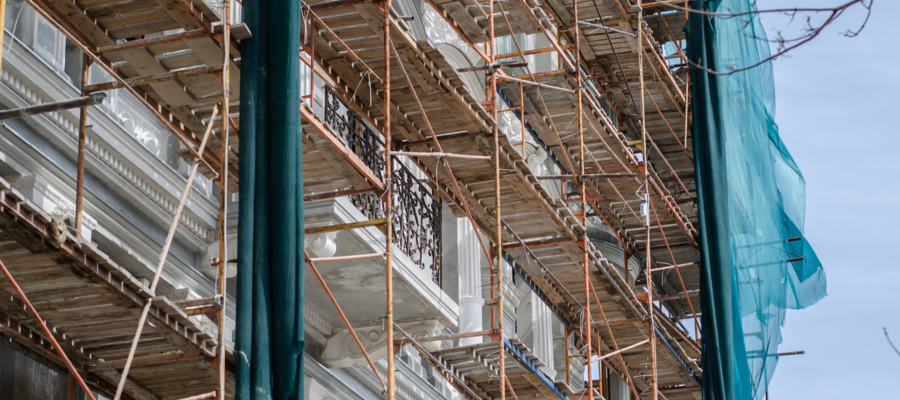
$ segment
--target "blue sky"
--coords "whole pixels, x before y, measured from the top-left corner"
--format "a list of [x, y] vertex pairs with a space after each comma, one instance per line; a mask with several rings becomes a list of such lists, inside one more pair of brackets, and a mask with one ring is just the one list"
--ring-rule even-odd
[[[895, 385], [900, 369], [900, 357], [891, 350], [881, 329], [887, 327], [896, 345], [900, 345], [900, 300], [897, 296], [900, 274], [893, 249], [900, 248], [900, 141], [898, 126], [900, 115], [900, 76], [897, 72], [900, 49], [896, 42], [895, 30], [900, 24], [900, 2], [893, 0], [875, 0], [872, 18], [858, 38], [845, 38], [839, 34], [862, 21], [862, 13], [849, 13], [817, 39], [775, 62], [777, 116], [781, 135], [801, 169], [807, 182], [806, 234], [826, 269], [829, 296], [810, 308], [788, 313], [779, 351], [805, 350], [807, 355], [782, 357], [769, 390], [771, 400], [800, 399], [900, 398]], [[833, 6], [848, 0], [758, 0], [759, 9]], [[767, 15], [762, 20], [768, 31], [782, 30], [786, 37], [803, 26], [802, 19], [789, 24], [784, 16]]]

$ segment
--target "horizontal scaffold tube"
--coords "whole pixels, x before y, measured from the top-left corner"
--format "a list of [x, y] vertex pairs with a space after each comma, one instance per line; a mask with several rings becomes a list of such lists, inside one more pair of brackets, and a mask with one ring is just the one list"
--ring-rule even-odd
[[218, 391], [213, 391], [211, 392], [210, 392], [194, 396], [181, 399], [182, 400], [200, 400], [215, 397], [218, 393]]
[[468, 155], [447, 153], [433, 152], [393, 152], [394, 155], [408, 156], [415, 157], [435, 157], [456, 158], [463, 159], [486, 160], [492, 160], [491, 156]]
[[538, 176], [535, 178], [542, 180], [570, 180], [575, 179], [579, 180], [586, 179], [597, 179], [620, 178], [632, 178], [637, 175], [633, 173], [609, 173], [607, 174], [592, 174], [570, 175], [550, 175]]
[[354, 255], [348, 256], [328, 257], [316, 258], [312, 258], [311, 261], [318, 262], [326, 262], [341, 261], [361, 259], [374, 258], [384, 257], [387, 255], [384, 253], [373, 253], [371, 254]]
[[378, 219], [358, 222], [343, 224], [328, 226], [305, 229], [304, 234], [309, 235], [331, 232], [335, 232], [375, 226], [384, 225], [388, 222], [383, 217], [382, 219]]
[[3, 120], [57, 111], [67, 109], [85, 107], [100, 104], [106, 97], [106, 93], [98, 93], [74, 99], [48, 103], [19, 108], [0, 111], [0, 120]]
[[650, 342], [650, 339], [646, 339], [642, 341], [632, 345], [600, 356], [598, 360], [602, 360], [613, 356], [626, 351], [637, 347]]
[[126, 79], [122, 82], [111, 82], [85, 86], [82, 90], [87, 93], [117, 89], [125, 87], [125, 84], [135, 86], [139, 86], [185, 78], [207, 75], [221, 72], [223, 68], [222, 64], [217, 66], [211, 66], [201, 67], [179, 70], [178, 71]]
[[211, 36], [212, 32], [203, 28], [182, 32], [170, 35], [128, 41], [107, 46], [99, 47], [95, 50], [97, 54], [104, 54], [127, 50], [180, 41], [198, 38], [202, 37]]
[[501, 82], [504, 81], [508, 81], [517, 82], [530, 85], [548, 89], [556, 90], [568, 93], [575, 93], [574, 90], [564, 88], [550, 85], [517, 78], [510, 76], [501, 76], [496, 79]]

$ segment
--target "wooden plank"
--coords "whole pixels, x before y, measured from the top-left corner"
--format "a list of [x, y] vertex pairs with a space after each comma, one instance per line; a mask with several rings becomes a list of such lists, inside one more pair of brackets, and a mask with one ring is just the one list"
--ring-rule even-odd
[[[147, 366], [164, 364], [179, 363], [203, 359], [203, 355], [197, 352], [193, 353], [178, 353], [168, 354], [146, 357], [135, 358], [132, 362], [132, 367], [135, 368]], [[87, 367], [87, 371], [96, 371], [110, 369], [119, 369], [124, 368], [125, 360], [119, 360], [121, 361], [102, 362], [92, 367]]]
[[[157, 62], [157, 60], [146, 49], [140, 48], [120, 52], [123, 58], [141, 75], [146, 76], [165, 74], [169, 72]], [[173, 81], [165, 81], [151, 84], [150, 85], [165, 101], [170, 107], [192, 104], [194, 100], [184, 89], [181, 85]]]

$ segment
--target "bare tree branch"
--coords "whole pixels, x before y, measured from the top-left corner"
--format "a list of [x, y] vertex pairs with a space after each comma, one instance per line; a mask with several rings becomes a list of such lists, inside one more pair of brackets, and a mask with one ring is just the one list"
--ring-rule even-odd
[[[671, 8], [699, 15], [710, 16], [723, 19], [729, 19], [752, 16], [745, 21], [744, 27], [751, 25], [756, 15], [767, 13], [780, 13], [790, 17], [792, 22], [798, 15], [806, 14], [806, 25], [799, 36], [794, 38], [784, 38], [780, 31], [775, 31], [775, 39], [762, 38], [752, 34], [751, 38], [776, 44], [776, 51], [767, 58], [748, 66], [737, 68], [732, 65], [728, 71], [715, 71], [693, 60], [687, 59], [691, 68], [699, 69], [711, 74], [719, 76], [729, 75], [749, 70], [774, 60], [799, 47], [811, 41], [820, 35], [824, 29], [836, 21], [850, 8], [858, 5], [866, 9], [866, 17], [857, 29], [844, 31], [842, 35], [849, 38], [857, 37], [868, 23], [871, 15], [874, 0], [852, 0], [839, 6], [830, 8], [789, 8], [751, 11], [736, 13], [720, 13], [687, 8], [667, 3], [663, 5]], [[827, 16], [824, 21], [818, 24], [813, 24], [812, 17], [819, 14], [826, 14]]]
[[895, 352], [900, 356], [900, 351], [895, 347], [890, 338], [887, 331], [886, 327], [883, 327], [885, 337], [886, 337], [888, 342]]

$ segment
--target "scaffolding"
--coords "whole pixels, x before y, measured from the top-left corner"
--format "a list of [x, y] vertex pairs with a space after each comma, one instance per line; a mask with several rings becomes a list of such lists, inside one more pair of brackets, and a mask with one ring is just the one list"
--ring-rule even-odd
[[[385, 252], [338, 257], [305, 258], [390, 399], [395, 399], [394, 355], [401, 345], [411, 345], [467, 398], [488, 400], [537, 394], [560, 399], [603, 396], [593, 378], [601, 368], [625, 380], [635, 397], [686, 399], [699, 390], [699, 309], [690, 298], [698, 286], [697, 232], [692, 224], [695, 190], [684, 177], [693, 174], [689, 146], [689, 83], [673, 73], [658, 41], [675, 42], [678, 59], [686, 59], [670, 24], [684, 24], [687, 15], [659, 12], [660, 2], [645, 4], [623, 0], [605, 2], [433, 0], [427, 2], [482, 60], [488, 102], [478, 103], [443, 56], [426, 42], [416, 42], [389, 0], [303, 1], [308, 38], [300, 56], [310, 69], [309, 104], [303, 103], [304, 164], [325, 160], [334, 173], [308, 181], [304, 201], [352, 195], [379, 203], [383, 214], [372, 213], [370, 221], [305, 230], [309, 234], [379, 226], [385, 234]], [[152, 398], [157, 394], [194, 399], [232, 396], [233, 378], [225, 345], [225, 299], [226, 242], [228, 196], [238, 185], [230, 136], [238, 134], [234, 118], [234, 42], [230, 2], [224, 1], [222, 21], [201, 2], [171, 1], [171, 17], [184, 32], [117, 43], [85, 11], [65, 12], [78, 3], [26, 0], [85, 54], [81, 95], [123, 88], [153, 113], [184, 145], [192, 166], [149, 287], [138, 285], [128, 295], [142, 310], [126, 356], [107, 365], [89, 382], [110, 394], [115, 380], [115, 398]], [[393, 320], [393, 259], [396, 239], [395, 195], [404, 178], [396, 159], [403, 156], [419, 167], [429, 181], [432, 194], [469, 221], [477, 235], [490, 267], [490, 329], [430, 338], [413, 338]], [[217, 180], [220, 188], [218, 277], [215, 297], [173, 304], [154, 294], [194, 179], [198, 172]], [[384, 258], [386, 286], [385, 325], [388, 339], [387, 376], [383, 381], [315, 264], [361, 258]], [[519, 342], [506, 338], [504, 322], [504, 266], [525, 280], [566, 327], [565, 383], [553, 382], [540, 370], [540, 362]], [[138, 355], [148, 318], [169, 325], [167, 313], [186, 316], [216, 314], [217, 338], [198, 338], [184, 318], [172, 317], [174, 331], [198, 350], [156, 360]], [[117, 281], [110, 276], [120, 270], [80, 239], [88, 120], [86, 106], [82, 106], [79, 128], [75, 235], [62, 231], [62, 247], [72, 242], [71, 255], [100, 277], [106, 264], [107, 284], [124, 288], [127, 276]], [[115, 68], [116, 59], [141, 61], [140, 49], [185, 45], [203, 55], [201, 65], [172, 72], [155, 70], [123, 71]], [[214, 381], [173, 389], [145, 384], [130, 371], [188, 357]], [[624, 276], [594, 247], [588, 234], [589, 217], [598, 216], [624, 247]], [[34, 221], [51, 218], [33, 210], [11, 190], [0, 200], [19, 220], [3, 225], [53, 238], [54, 232]], [[326, 107], [337, 101], [356, 115], [339, 127], [315, 116], [315, 77], [326, 81]], [[525, 163], [526, 132], [549, 154], [562, 173], [538, 178]], [[43, 335], [53, 343], [34, 348], [63, 362], [89, 395], [86, 384], [53, 334], [42, 321]], [[421, 342], [484, 336], [492, 341], [468, 348], [427, 351]], [[645, 293], [635, 295], [627, 278], [629, 258], [642, 253]], [[511, 143], [497, 121], [503, 112], [513, 112], [521, 125], [521, 143]], [[173, 93], [213, 78], [219, 88], [176, 104]], [[549, 72], [531, 72], [526, 56], [554, 53], [560, 68]], [[587, 377], [585, 389], [571, 388], [570, 359], [584, 360]], [[551, 46], [545, 49], [522, 50], [516, 34], [540, 34]], [[88, 85], [89, 65], [98, 65], [115, 80], [109, 84]], [[42, 320], [5, 265], [4, 274], [37, 322]], [[361, 138], [356, 122], [381, 129], [379, 141]], [[559, 181], [562, 198], [554, 199], [540, 183], [545, 180]], [[499, 54], [497, 37], [510, 37], [517, 51]], [[695, 320], [693, 338], [679, 323], [687, 317]], [[534, 261], [541, 267], [538, 277], [521, 264]], [[316, 159], [306, 160], [306, 147], [317, 149]], [[577, 190], [571, 198], [566, 191], [569, 184]], [[583, 350], [569, 355], [570, 344]], [[518, 65], [500, 60], [520, 58]]]
[[[425, 172], [436, 191], [469, 220], [475, 230], [484, 232], [493, 240], [479, 243], [490, 263], [490, 288], [491, 328], [483, 331], [415, 340], [391, 321], [392, 291], [388, 272], [388, 307], [385, 318], [401, 335], [394, 346], [410, 344], [467, 397], [487, 399], [538, 393], [564, 398], [568, 395], [548, 379], [519, 348], [505, 337], [503, 322], [503, 263], [512, 262], [515, 271], [536, 284], [531, 285], [570, 327], [586, 351], [565, 358], [584, 357], [590, 377], [594, 363], [608, 365], [625, 380], [637, 398], [646, 392], [665, 398], [660, 389], [656, 346], [659, 340], [666, 346], [666, 384], [662, 389], [674, 397], [699, 388], [699, 368], [676, 341], [687, 344], [692, 355], [699, 356], [699, 344], [676, 322], [655, 313], [664, 306], [671, 315], [693, 316], [695, 322], [694, 337], [699, 334], [689, 283], [681, 271], [699, 264], [694, 253], [696, 231], [669, 188], [677, 189], [681, 201], [693, 202], [694, 193], [679, 175], [691, 158], [689, 149], [687, 84], [678, 85], [644, 21], [642, 3], [619, 5], [620, 21], [636, 18], [638, 28], [608, 28], [597, 3], [593, 3], [594, 19], [580, 19], [577, 1], [569, 9], [576, 28], [555, 35], [541, 21], [560, 15], [525, 2], [469, 2], [462, 7], [477, 10], [474, 16], [429, 0], [430, 4], [483, 61], [483, 66], [458, 71], [486, 71], [488, 101], [470, 109], [471, 121], [456, 113], [467, 133], [455, 133], [443, 122], [436, 130], [431, 119], [446, 120], [447, 114], [432, 104], [442, 99], [432, 95], [442, 89], [452, 93], [460, 88], [449, 83], [460, 79], [436, 51], [388, 29], [391, 25], [402, 32], [401, 17], [389, 13], [389, 3], [382, 1], [384, 31], [381, 35], [386, 52], [380, 59], [373, 54], [374, 42], [358, 43], [373, 35], [366, 30], [341, 35], [341, 27], [365, 24], [350, 14], [376, 15], [370, 1], [314, 2], [306, 3], [313, 29], [312, 39], [307, 49], [310, 59], [328, 68], [323, 74], [343, 88], [343, 98], [368, 116], [372, 126], [382, 122], [386, 158], [392, 157], [391, 134], [393, 117], [402, 128], [393, 132], [402, 151], [392, 153], [409, 157]], [[550, 202], [528, 170], [523, 170], [524, 143], [509, 144], [497, 123], [500, 112], [514, 112], [521, 121], [523, 140], [526, 127], [533, 132], [538, 124], [556, 136], [542, 141], [560, 144], [550, 151], [569, 175], [539, 177], [571, 182], [578, 187], [578, 198], [564, 201], [580, 203], [582, 211], [573, 213]], [[592, 247], [585, 229], [590, 211], [605, 221], [631, 254], [646, 251], [644, 273], [674, 271], [678, 281], [663, 281], [681, 293], [654, 299], [654, 292], [668, 293], [648, 277], [644, 296], [627, 295], [621, 278], [610, 273], [609, 263]], [[636, 114], [639, 140], [630, 142], [607, 114], [609, 108], [620, 121], [623, 117], [612, 101], [604, 108], [598, 99], [611, 99], [584, 56], [595, 51], [584, 40], [581, 24], [603, 31], [627, 91], [640, 93]], [[502, 203], [516, 203], [510, 191], [532, 205], [542, 204], [543, 216], [559, 224], [560, 232], [531, 233], [529, 237], [560, 237], [527, 243], [504, 218]], [[559, 280], [530, 247], [576, 245], [580, 254], [581, 282]], [[564, 69], [534, 74], [525, 63], [526, 74], [517, 77], [506, 73], [501, 59], [556, 52]], [[558, 93], [575, 95], [576, 133], [563, 138], [549, 110], [566, 105]], [[610, 301], [605, 305], [627, 313], [609, 321], [597, 294], [593, 266], [605, 274], [603, 278], [630, 301]], [[453, 348], [429, 353], [419, 342], [451, 339], [483, 335], [494, 342], [463, 351]], [[638, 353], [649, 357], [649, 386], [638, 390], [631, 372], [644, 369], [623, 356], [647, 344], [650, 350]], [[548, 278], [532, 280], [505, 250], [506, 246], [516, 249], [524, 259], [534, 259], [548, 274]], [[637, 38], [637, 58], [622, 64], [611, 33]], [[553, 48], [523, 51], [514, 35], [518, 33], [543, 33]], [[614, 326], [633, 324], [647, 338], [622, 346], [614, 333]], [[497, 25], [516, 44], [516, 53], [497, 54]], [[394, 395], [392, 348], [388, 357], [388, 398]], [[640, 217], [622, 194], [639, 191]], [[652, 157], [667, 168], [669, 185], [650, 165]], [[633, 220], [626, 221], [608, 200], [616, 196]], [[594, 153], [599, 146], [618, 165], [604, 166]], [[656, 109], [651, 133], [644, 104], [647, 98]], [[657, 11], [653, 23], [665, 27], [675, 42], [665, 16]], [[468, 186], [481, 184], [478, 191], [485, 194], [490, 180], [494, 198], [474, 193]], [[373, 94], [353, 90], [364, 84], [381, 86]], [[494, 174], [472, 178], [471, 170], [491, 168]], [[478, 373], [461, 371], [458, 363], [479, 365]], [[654, 96], [667, 98], [675, 109], [662, 109]], [[584, 392], [571, 395], [598, 395], [590, 378]], [[645, 63], [649, 63], [654, 86], [645, 85]], [[523, 181], [521, 187], [502, 178], [512, 174]], [[366, 109], [374, 100], [384, 101], [382, 110]], [[662, 251], [672, 263], [655, 267]], [[388, 178], [384, 198], [389, 199], [394, 188]], [[580, 285], [583, 303], [569, 292]], [[392, 91], [397, 91], [404, 100], [391, 104]], [[352, 66], [332, 61], [343, 57], [352, 60]], [[473, 104], [464, 91], [457, 101]], [[671, 126], [685, 126], [682, 138]], [[462, 139], [474, 140], [475, 145], [460, 145]], [[594, 308], [603, 322], [593, 323]], [[522, 145], [522, 156], [509, 148]], [[576, 152], [566, 145], [577, 139]], [[638, 226], [643, 236], [628, 233]], [[480, 34], [483, 45], [469, 38]], [[398, 63], [392, 69], [390, 49]], [[392, 82], [392, 70], [403, 77]], [[431, 83], [422, 72], [438, 77]], [[674, 153], [681, 165], [668, 161]], [[472, 128], [471, 119], [484, 124]], [[638, 158], [631, 147], [640, 148]]]
[[[8, 191], [4, 197], [6, 234], [14, 237], [24, 231], [53, 239], [56, 246], [67, 248], [70, 258], [100, 282], [119, 290], [119, 294], [140, 305], [141, 312], [135, 329], [124, 326], [135, 322], [128, 316], [120, 318], [124, 331], [135, 331], [125, 357], [119, 360], [97, 358], [55, 328], [50, 331], [8, 268], [1, 263], [6, 280], [15, 288], [20, 300], [43, 329], [44, 338], [52, 344], [41, 350], [42, 338], [36, 346], [24, 345], [66, 365], [70, 376], [69, 398], [74, 398], [74, 381], [78, 382], [88, 399], [95, 399], [82, 376], [93, 377], [93, 385], [118, 400], [122, 398], [143, 399], [163, 395], [193, 399], [216, 398], [224, 400], [233, 387], [226, 387], [227, 371], [225, 341], [226, 279], [226, 256], [227, 208], [230, 182], [236, 183], [236, 175], [229, 170], [230, 156], [229, 135], [238, 133], [230, 110], [232, 82], [233, 48], [230, 1], [223, 2], [223, 22], [207, 7], [175, 0], [167, 15], [185, 32], [119, 43], [77, 4], [36, 0], [27, 2], [84, 53], [80, 86], [84, 97], [103, 100], [103, 91], [122, 89], [132, 95], [179, 139], [186, 148], [191, 165], [179, 203], [174, 206], [173, 219], [160, 253], [157, 268], [148, 288], [81, 238], [88, 122], [87, 107], [96, 103], [81, 102], [78, 129], [78, 140], [75, 220], [70, 232], [63, 223], [44, 213], [3, 182]], [[217, 179], [220, 188], [218, 234], [220, 257], [212, 262], [218, 269], [216, 296], [175, 304], [155, 294], [177, 227], [184, 223], [182, 215], [200, 169], [210, 178]], [[173, 362], [186, 362], [189, 368], [182, 367], [183, 377], [194, 378], [191, 369], [198, 370], [203, 376], [216, 378], [214, 386], [205, 381], [172, 388], [171, 382], [153, 385], [129, 376], [132, 368], [148, 368]], [[200, 60], [201, 66], [169, 72], [157, 61], [147, 60], [149, 47], [166, 45], [191, 48]], [[174, 107], [172, 86], [192, 78], [208, 86], [210, 78], [220, 83], [218, 101], [209, 108], [208, 99], [216, 96], [193, 96], [183, 87], [181, 107]], [[170, 339], [173, 334], [182, 336], [177, 340], [188, 341], [189, 352], [172, 342], [176, 350], [161, 356], [136, 356], [141, 343], [157, 342], [160, 336]], [[214, 315], [218, 333], [217, 340], [194, 326], [188, 315]], [[89, 71], [92, 64], [101, 67], [114, 81], [109, 83], [89, 85]], [[138, 29], [132, 37], [166, 31], [164, 25]], [[131, 63], [133, 77], [117, 68], [114, 62], [123, 59]], [[75, 350], [81, 368], [74, 367], [66, 353]], [[8, 332], [15, 323], [8, 314], [3, 324]], [[214, 140], [221, 153], [217, 158], [210, 150]], [[135, 9], [126, 4], [118, 11], [126, 15]], [[15, 326], [19, 338], [28, 340], [30, 336], [22, 336], [23, 325]], [[206, 125], [199, 120], [208, 111]], [[121, 305], [122, 299], [111, 298], [114, 304]], [[65, 12], [70, 8], [80, 9], [75, 14]], [[48, 221], [55, 230], [40, 225]], [[146, 70], [159, 73], [142, 76]], [[219, 123], [218, 137], [212, 132]], [[145, 327], [153, 333], [145, 337]], [[191, 122], [178, 121], [187, 116]], [[69, 346], [60, 346], [60, 339]], [[92, 323], [85, 317], [84, 325]]]

